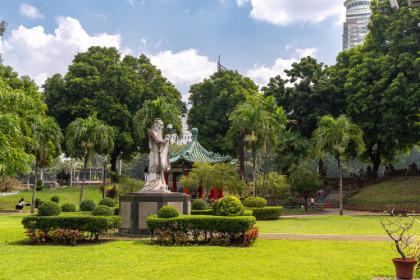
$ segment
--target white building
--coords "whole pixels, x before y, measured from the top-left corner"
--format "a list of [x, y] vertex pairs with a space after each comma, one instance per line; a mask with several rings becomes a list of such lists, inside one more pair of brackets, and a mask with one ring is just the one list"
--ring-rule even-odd
[[347, 0], [343, 3], [346, 8], [346, 21], [343, 26], [343, 49], [346, 50], [351, 48], [359, 44], [362, 44], [365, 38], [368, 33], [368, 24], [370, 20], [371, 13], [370, 4], [370, 0]]
[[186, 115], [181, 118], [182, 126], [182, 135], [180, 136], [175, 135], [175, 134], [171, 136], [171, 142], [180, 145], [184, 145], [192, 141], [192, 135], [187, 123], [187, 119]]

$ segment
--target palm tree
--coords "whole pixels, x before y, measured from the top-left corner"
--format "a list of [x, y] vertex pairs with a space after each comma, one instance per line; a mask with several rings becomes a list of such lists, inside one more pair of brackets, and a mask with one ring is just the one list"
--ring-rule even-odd
[[32, 137], [34, 140], [34, 145], [30, 148], [31, 152], [35, 157], [35, 179], [32, 196], [31, 209], [31, 213], [33, 213], [35, 206], [36, 192], [38, 181], [38, 173], [39, 169], [48, 166], [54, 158], [58, 157], [61, 153], [61, 143], [63, 140], [63, 136], [60, 128], [53, 118], [47, 117], [41, 116], [43, 117], [36, 117], [31, 120], [31, 125]]
[[359, 126], [351, 122], [352, 121], [343, 114], [336, 119], [330, 115], [326, 115], [321, 118], [317, 129], [313, 133], [312, 139], [316, 153], [321, 159], [326, 151], [331, 154], [336, 158], [339, 174], [339, 201], [340, 215], [343, 215], [343, 197], [342, 182], [343, 178], [342, 161], [343, 156], [351, 147], [353, 151], [360, 153], [364, 151], [365, 147], [363, 139], [363, 132]]
[[[88, 163], [92, 158], [95, 153], [105, 155], [112, 151], [114, 144], [114, 132], [113, 128], [97, 118], [95, 114], [85, 119], [78, 118], [68, 125], [66, 133], [66, 145], [68, 154], [73, 157], [82, 159], [83, 163], [84, 173], [86, 173], [86, 170]], [[84, 193], [85, 178], [85, 174], [84, 174], [80, 190], [80, 195], [79, 202], [82, 202]]]
[[270, 137], [276, 136], [280, 130], [284, 128], [283, 121], [286, 118], [282, 110], [270, 110], [267, 105], [272, 104], [269, 99], [264, 98], [261, 94], [257, 93], [252, 95], [247, 96], [246, 101], [238, 105], [236, 109], [230, 114], [229, 118], [231, 126], [227, 134], [229, 139], [234, 139], [234, 136], [240, 134], [245, 135], [245, 142], [247, 142], [251, 148], [252, 153], [253, 173], [253, 188], [254, 196], [256, 196], [256, 165], [257, 151], [258, 147]]
[[181, 113], [179, 106], [170, 102], [165, 97], [159, 97], [154, 100], [148, 100], [144, 103], [143, 107], [138, 110], [135, 115], [133, 121], [135, 125], [135, 129], [138, 136], [141, 140], [146, 139], [147, 131], [153, 122], [156, 118], [160, 118], [166, 126], [164, 129], [164, 134], [177, 132], [176, 133], [181, 135], [182, 128], [181, 121], [180, 117]]

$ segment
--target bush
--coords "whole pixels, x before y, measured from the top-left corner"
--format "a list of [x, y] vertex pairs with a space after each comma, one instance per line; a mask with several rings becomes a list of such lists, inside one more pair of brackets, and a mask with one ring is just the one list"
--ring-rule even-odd
[[50, 200], [54, 202], [59, 203], [60, 201], [60, 197], [56, 195], [52, 196]]
[[80, 204], [80, 210], [83, 211], [93, 211], [93, 209], [94, 209], [96, 205], [94, 201], [92, 200], [83, 200]]
[[202, 210], [206, 209], [206, 203], [201, 199], [196, 199], [192, 201], [192, 210]]
[[216, 209], [217, 211], [217, 215], [228, 216], [235, 216], [242, 215], [243, 213], [243, 206], [239, 199], [233, 196], [226, 196], [218, 201]]
[[119, 191], [117, 186], [115, 184], [114, 186], [108, 189], [106, 189], [105, 194], [106, 197], [111, 199], [115, 199], [118, 195]]
[[10, 192], [19, 191], [22, 189], [22, 185], [20, 181], [14, 178], [7, 176], [3, 176], [5, 177], [0, 177], [0, 192]]
[[171, 218], [178, 217], [179, 215], [178, 209], [171, 205], [166, 205], [159, 209], [158, 213], [158, 217], [161, 218]]
[[77, 230], [83, 233], [84, 238], [88, 237], [98, 239], [100, 234], [104, 233], [109, 230], [118, 228], [120, 220], [118, 216], [111, 216], [107, 217], [101, 216], [79, 216], [81, 215], [73, 216], [37, 216], [34, 215], [23, 218], [22, 222], [29, 238], [34, 242], [47, 242], [52, 240], [51, 236], [54, 230], [60, 229], [73, 230]]
[[210, 209], [198, 210], [191, 210], [191, 215], [215, 215], [215, 213], [212, 208], [208, 208]]
[[48, 201], [43, 203], [39, 206], [38, 213], [39, 216], [57, 216], [59, 215], [61, 211], [59, 206], [56, 202], [50, 201]]
[[117, 207], [115, 208], [114, 209], [114, 215], [117, 215], [118, 217], [119, 213], [119, 208]]
[[76, 206], [74, 204], [68, 203], [64, 203], [61, 207], [61, 211], [64, 212], [76, 212]]
[[84, 240], [83, 239], [83, 234], [80, 230], [67, 229], [57, 228], [59, 229], [52, 230], [49, 235], [50, 235], [51, 240], [55, 243], [62, 244], [67, 244], [76, 245], [78, 241]]
[[92, 215], [97, 216], [109, 216], [113, 215], [114, 212], [112, 208], [108, 206], [104, 205], [99, 205], [95, 207], [92, 212]]
[[248, 209], [252, 210], [252, 214], [258, 221], [261, 220], [277, 220], [281, 214], [282, 207], [278, 206], [268, 206], [270, 207], [256, 208], [250, 208]]
[[156, 238], [156, 242], [160, 244], [167, 245], [198, 244], [229, 245], [234, 245], [249, 246], [254, 239], [245, 244], [245, 236], [253, 226], [256, 220], [254, 216], [228, 216], [192, 216], [188, 215], [171, 218], [160, 218], [155, 215], [151, 215], [146, 220], [148, 227], [152, 232], [152, 236]]
[[104, 205], [110, 207], [114, 207], [115, 205], [115, 201], [111, 198], [107, 198], [109, 197], [102, 199], [99, 203], [99, 205]]
[[246, 207], [255, 208], [261, 208], [267, 206], [267, 202], [266, 199], [259, 197], [248, 197], [243, 201], [243, 205]]
[[35, 207], [38, 208], [39, 208], [40, 205], [44, 203], [42, 199], [38, 198], [36, 198], [35, 201]]

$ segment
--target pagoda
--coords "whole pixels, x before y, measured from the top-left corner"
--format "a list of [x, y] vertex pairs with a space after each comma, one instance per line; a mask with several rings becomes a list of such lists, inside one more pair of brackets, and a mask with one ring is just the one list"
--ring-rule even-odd
[[[171, 170], [165, 175], [165, 179], [168, 183], [170, 174], [172, 183], [171, 190], [173, 192], [178, 192], [177, 179], [181, 176], [187, 176], [195, 163], [209, 163], [213, 164], [220, 163], [229, 163], [236, 164], [236, 160], [234, 160], [229, 156], [223, 156], [217, 153], [211, 152], [207, 150], [199, 143], [198, 138], [198, 128], [192, 128], [191, 131], [192, 136], [190, 142], [181, 150], [173, 154], [170, 159]], [[189, 189], [184, 189], [183, 192], [189, 193]], [[200, 198], [202, 195], [202, 191], [199, 190]]]

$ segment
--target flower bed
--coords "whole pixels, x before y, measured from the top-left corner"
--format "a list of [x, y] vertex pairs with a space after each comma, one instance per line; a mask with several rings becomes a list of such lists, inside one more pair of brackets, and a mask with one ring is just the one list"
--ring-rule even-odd
[[157, 243], [163, 245], [205, 244], [228, 246], [250, 246], [258, 236], [258, 229], [254, 226], [256, 221], [255, 217], [249, 216], [221, 216], [199, 215], [181, 216], [173, 218], [159, 218], [155, 215], [152, 215], [147, 218], [147, 224], [152, 233], [152, 240]]
[[21, 221], [26, 231], [27, 235], [32, 242], [50, 242], [75, 244], [82, 240], [91, 239], [98, 240], [100, 234], [104, 233], [110, 230], [116, 229], [119, 227], [120, 219], [118, 216], [87, 216], [83, 215], [47, 216], [38, 216], [35, 215], [26, 217]]

